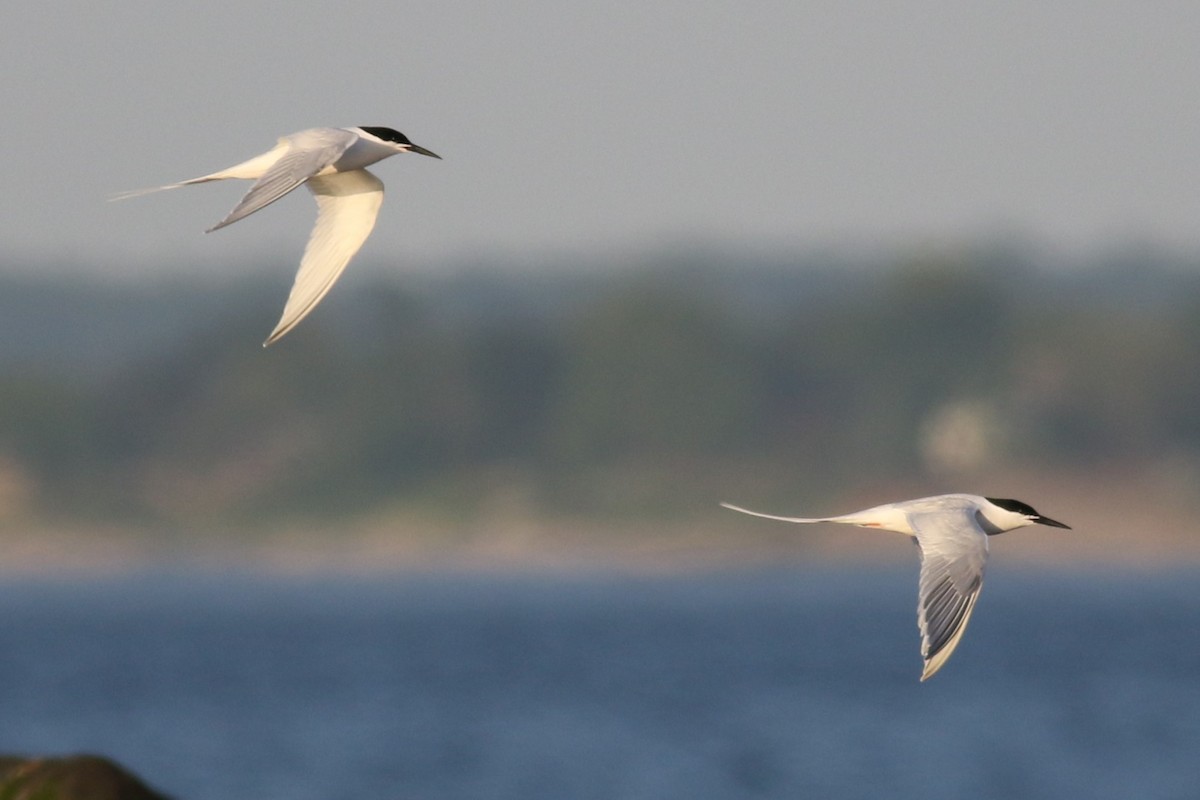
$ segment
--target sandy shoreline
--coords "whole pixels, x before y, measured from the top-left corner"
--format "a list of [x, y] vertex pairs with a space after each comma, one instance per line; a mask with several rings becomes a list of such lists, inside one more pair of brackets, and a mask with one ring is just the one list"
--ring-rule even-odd
[[[474, 519], [446, 520], [399, 507], [348, 520], [315, 521], [309, 518], [242, 528], [190, 524], [145, 526], [9, 519], [0, 524], [0, 575], [117, 572], [154, 568], [239, 569], [302, 573], [373, 573], [412, 570], [533, 571], [597, 569], [660, 573], [814, 563], [915, 564], [915, 555], [906, 536], [828, 525], [802, 527], [745, 517], [717, 508], [684, 519], [601, 521], [592, 518], [544, 516], [522, 509], [497, 510]], [[1200, 565], [1200, 492], [1162, 471], [1127, 471], [1110, 473], [1036, 475], [1016, 472], [982, 477], [974, 483], [994, 487], [993, 495], [1034, 499], [1038, 509], [1073, 526], [1071, 531], [1034, 526], [990, 539], [993, 560], [1055, 568], [1072, 566], [1123, 569], [1156, 569]], [[872, 486], [842, 504], [864, 508], [880, 498], [914, 497], [930, 491], [929, 485]], [[739, 502], [785, 514], [798, 514], [802, 509], [739, 497]]]
[[[333, 532], [312, 527], [249, 534], [159, 535], [137, 529], [33, 529], [0, 533], [0, 578], [7, 575], [102, 574], [162, 569], [247, 570], [280, 573], [376, 573], [437, 570], [458, 571], [550, 571], [603, 570], [652, 574], [819, 564], [917, 564], [908, 537], [856, 529], [764, 526], [753, 532], [741, 521], [725, 529], [642, 523], [615, 531], [591, 523], [530, 523], [447, 533], [400, 526], [371, 527]], [[1141, 534], [1108, 526], [1045, 534], [1035, 528], [991, 540], [993, 560], [1044, 568], [1089, 567], [1138, 570], [1200, 566], [1200, 549], [1195, 542], [1141, 530]]]

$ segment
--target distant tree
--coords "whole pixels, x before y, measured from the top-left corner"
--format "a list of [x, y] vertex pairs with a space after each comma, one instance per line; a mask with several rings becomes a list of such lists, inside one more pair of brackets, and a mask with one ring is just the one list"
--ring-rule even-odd
[[645, 280], [595, 303], [565, 330], [566, 362], [547, 436], [547, 447], [557, 462], [570, 464], [625, 458], [689, 456], [719, 453], [730, 447], [754, 424], [758, 383], [744, 335], [714, 302], [692, 295], [685, 286], [664, 286]]

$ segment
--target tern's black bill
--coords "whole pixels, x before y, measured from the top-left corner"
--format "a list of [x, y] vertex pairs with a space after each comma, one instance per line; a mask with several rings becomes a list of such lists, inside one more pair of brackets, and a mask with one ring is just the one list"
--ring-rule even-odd
[[1038, 515], [1034, 521], [1040, 524], [1052, 527], [1067, 529], [1071, 529], [1069, 525], [1063, 523], [1044, 516]]
[[414, 152], [423, 155], [439, 159], [441, 159], [441, 157], [435, 153], [425, 148], [414, 144], [410, 144], [409, 148], [411, 152]]

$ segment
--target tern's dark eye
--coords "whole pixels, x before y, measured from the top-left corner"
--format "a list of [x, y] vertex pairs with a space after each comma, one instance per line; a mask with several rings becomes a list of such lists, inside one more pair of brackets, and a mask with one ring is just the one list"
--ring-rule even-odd
[[412, 145], [411, 141], [402, 133], [391, 128], [386, 127], [364, 126], [360, 126], [362, 130], [382, 140], [404, 145]]

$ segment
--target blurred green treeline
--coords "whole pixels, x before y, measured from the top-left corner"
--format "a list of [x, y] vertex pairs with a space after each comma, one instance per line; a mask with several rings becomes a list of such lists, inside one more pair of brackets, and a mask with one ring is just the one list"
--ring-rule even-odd
[[529, 510], [609, 516], [688, 513], [742, 489], [813, 496], [840, 484], [894, 475], [955, 475], [995, 465], [1083, 466], [1169, 458], [1200, 462], [1200, 269], [1136, 250], [1063, 269], [999, 248], [893, 259], [755, 258], [700, 252], [614, 268], [462, 269], [445, 276], [347, 279], [297, 331], [266, 351], [259, 344], [276, 319], [286, 287], [255, 281], [201, 283], [165, 280], [149, 287], [115, 281], [14, 277], [0, 280], [0, 511], [88, 518], [254, 522], [282, 514], [342, 515], [407, 505], [445, 514], [483, 513], [490, 503], [512, 501]]

